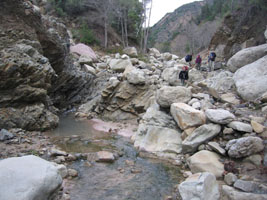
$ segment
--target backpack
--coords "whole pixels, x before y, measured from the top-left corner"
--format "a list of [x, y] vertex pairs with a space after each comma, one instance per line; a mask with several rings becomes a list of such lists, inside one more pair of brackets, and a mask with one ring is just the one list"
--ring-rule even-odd
[[187, 62], [193, 61], [192, 60], [192, 55], [186, 55], [185, 60]]
[[215, 52], [211, 52], [210, 55], [210, 57], [211, 61], [215, 61], [216, 55], [216, 53]]

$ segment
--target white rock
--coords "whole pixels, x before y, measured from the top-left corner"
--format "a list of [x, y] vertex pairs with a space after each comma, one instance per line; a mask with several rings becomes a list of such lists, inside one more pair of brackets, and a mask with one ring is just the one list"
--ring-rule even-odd
[[197, 110], [190, 106], [184, 103], [173, 103], [171, 106], [171, 114], [180, 128], [183, 130], [187, 129], [187, 128], [201, 125], [206, 123], [206, 118], [205, 114], [201, 111]]
[[227, 124], [234, 120], [235, 118], [235, 116], [233, 114], [226, 110], [220, 109], [209, 109], [205, 111], [205, 113], [208, 119], [213, 122], [215, 123], [222, 124]]
[[79, 64], [83, 65], [84, 64], [86, 64], [91, 65], [93, 63], [93, 59], [87, 56], [82, 55], [81, 57], [80, 55], [79, 62], [78, 60]]
[[94, 75], [96, 75], [96, 70], [92, 67], [86, 64], [84, 66], [85, 71]]
[[198, 152], [192, 156], [188, 158], [187, 162], [191, 171], [194, 173], [203, 172], [209, 172], [213, 174], [217, 177], [222, 177], [224, 170], [224, 165], [219, 161], [220, 157], [218, 154], [205, 150], [203, 150]]
[[145, 84], [146, 81], [145, 74], [142, 70], [138, 69], [137, 70], [136, 68], [132, 70], [126, 74], [127, 79], [129, 83], [136, 85], [141, 84], [139, 85]]
[[111, 61], [110, 59], [109, 65], [112, 70], [116, 72], [125, 72], [123, 71], [127, 68], [126, 67], [130, 66], [131, 68], [132, 64], [131, 61], [129, 59], [125, 60], [121, 59], [112, 59]]
[[57, 169], [53, 163], [47, 161], [35, 156], [30, 155], [32, 156], [16, 157], [5, 159], [0, 161], [0, 200], [34, 200], [36, 199], [41, 200], [45, 200], [49, 199], [54, 192], [59, 189], [62, 183], [62, 179]]
[[123, 52], [128, 55], [132, 57], [137, 57], [138, 55], [137, 51], [135, 47], [128, 47], [124, 49], [123, 48]]
[[194, 174], [188, 178], [183, 182], [179, 185], [179, 192], [182, 198], [182, 200], [219, 200], [220, 196], [219, 190], [219, 186], [214, 175], [210, 173], [204, 172], [205, 173], [200, 173]]
[[[264, 57], [254, 62], [243, 67], [236, 71], [233, 77], [237, 90], [237, 91], [241, 97], [245, 100], [252, 101], [261, 97], [267, 90], [267, 56], [264, 56]], [[266, 46], [267, 48], [267, 43]]]

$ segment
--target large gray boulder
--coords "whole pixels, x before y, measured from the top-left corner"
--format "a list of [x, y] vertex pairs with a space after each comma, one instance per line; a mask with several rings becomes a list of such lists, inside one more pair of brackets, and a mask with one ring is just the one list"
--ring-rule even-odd
[[190, 106], [184, 103], [173, 103], [171, 106], [171, 114], [180, 128], [183, 130], [187, 129], [188, 128], [197, 126], [202, 125], [206, 123], [206, 117], [204, 113], [204, 112], [197, 110]]
[[111, 59], [108, 64], [109, 64], [110, 67], [113, 71], [118, 72], [124, 72], [124, 70], [128, 67], [132, 67], [132, 64], [130, 59], [125, 59], [127, 60], [121, 59]]
[[196, 151], [198, 146], [208, 141], [220, 133], [221, 129], [221, 126], [217, 124], [205, 124], [194, 130], [192, 134], [185, 139], [182, 143], [182, 147], [183, 153], [187, 153]]
[[267, 56], [265, 56], [260, 59], [254, 62], [243, 67], [236, 71], [233, 77], [237, 90], [237, 91], [241, 97], [245, 100], [252, 101], [256, 99], [261, 97], [267, 90]]
[[235, 200], [267, 200], [267, 195], [265, 194], [257, 194], [244, 192], [240, 192], [240, 191], [235, 189], [232, 187], [225, 185], [223, 185], [222, 188], [222, 193], [225, 197], [226, 199]]
[[215, 123], [222, 124], [227, 124], [234, 120], [235, 118], [235, 116], [233, 114], [226, 110], [220, 109], [207, 109], [205, 112], [206, 115], [209, 120]]
[[134, 68], [134, 69], [129, 72], [126, 74], [127, 80], [130, 83], [136, 85], [140, 85], [145, 84], [146, 81], [145, 74], [142, 70]]
[[216, 153], [205, 150], [203, 150], [196, 153], [192, 156], [187, 159], [187, 162], [191, 171], [194, 173], [203, 172], [209, 172], [213, 174], [217, 177], [222, 177], [224, 170], [224, 166], [220, 161], [220, 156], [217, 154]]
[[252, 47], [244, 49], [238, 52], [233, 56], [231, 57], [227, 63], [227, 65], [230, 71], [234, 73], [235, 72], [240, 68], [244, 66], [254, 62], [264, 56], [267, 55], [267, 44], [263, 44], [255, 47]]
[[137, 57], [138, 55], [137, 51], [135, 47], [128, 47], [124, 49], [123, 48], [123, 53], [124, 53], [130, 56], [131, 57]]
[[178, 77], [179, 77], [180, 69], [177, 67], [168, 67], [170, 68], [165, 68], [162, 73], [161, 75], [163, 79], [164, 80], [168, 82], [170, 86], [175, 86], [179, 85], [181, 81], [180, 81]]
[[219, 186], [216, 180], [216, 178], [213, 174], [206, 172], [202, 173], [198, 173], [192, 175], [179, 185], [179, 192], [182, 198], [182, 200], [210, 200], [219, 200], [220, 196], [219, 190]]
[[189, 72], [189, 82], [194, 84], [204, 80], [204, 78], [202, 74], [199, 70], [193, 68], [193, 70], [192, 68]]
[[3, 200], [46, 200], [50, 199], [53, 195], [60, 187], [62, 183], [62, 179], [59, 173], [57, 168], [54, 164], [35, 156], [30, 156], [18, 157], [10, 158], [0, 161], [0, 199]]
[[171, 86], [164, 86], [158, 90], [157, 93], [156, 98], [157, 102], [160, 106], [164, 108], [168, 108], [174, 103], [187, 103], [191, 98], [191, 90], [187, 88], [180, 86], [173, 87]]
[[249, 136], [250, 137], [245, 137], [237, 139], [231, 140], [227, 143], [226, 148], [227, 151], [228, 149], [228, 155], [233, 158], [240, 158], [249, 156], [257, 153], [262, 151], [264, 149], [263, 140], [261, 139], [262, 138]]

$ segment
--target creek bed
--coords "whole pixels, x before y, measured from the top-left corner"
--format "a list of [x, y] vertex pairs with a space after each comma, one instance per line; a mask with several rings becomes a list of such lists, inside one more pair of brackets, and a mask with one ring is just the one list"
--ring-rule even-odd
[[[61, 117], [59, 127], [52, 132], [53, 138], [53, 142], [57, 144], [61, 149], [71, 153], [92, 153], [104, 150], [112, 152], [117, 152], [119, 156], [113, 163], [106, 163], [90, 162], [86, 160], [80, 160], [73, 163], [68, 167], [78, 170], [79, 177], [69, 182], [67, 186], [71, 199], [76, 200], [163, 200], [168, 196], [173, 196], [175, 193], [175, 189], [179, 183], [182, 177], [179, 168], [166, 162], [159, 160], [140, 157], [129, 138], [121, 136], [113, 132], [109, 127], [111, 127], [118, 132], [118, 129], [123, 132], [131, 132], [131, 130], [123, 130], [120, 125], [116, 124], [119, 128], [117, 129], [115, 125], [93, 120], [86, 120], [80, 121], [75, 119], [70, 115]], [[97, 126], [105, 129], [109, 131], [100, 131], [95, 129], [97, 123], [101, 123]]]

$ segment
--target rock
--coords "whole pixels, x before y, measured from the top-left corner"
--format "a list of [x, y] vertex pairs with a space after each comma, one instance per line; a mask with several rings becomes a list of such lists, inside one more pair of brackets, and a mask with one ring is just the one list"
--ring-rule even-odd
[[97, 152], [97, 160], [95, 161], [100, 162], [114, 162], [115, 160], [115, 158], [113, 154], [109, 152], [105, 151], [99, 151], [101, 152]]
[[156, 98], [157, 102], [160, 106], [164, 108], [168, 108], [174, 103], [180, 103], [178, 102], [184, 103], [188, 102], [191, 98], [191, 91], [188, 89], [184, 87], [178, 86], [174, 87], [170, 86], [164, 86], [158, 90], [157, 93]]
[[5, 129], [1, 129], [0, 134], [0, 141], [2, 141], [14, 138], [15, 136], [11, 133]]
[[232, 173], [228, 173], [228, 174], [224, 176], [224, 181], [227, 185], [232, 186], [237, 180], [237, 176], [236, 175]]
[[124, 70], [128, 67], [132, 67], [132, 63], [131, 63], [130, 59], [125, 60], [121, 59], [113, 59], [108, 62], [110, 63], [108, 63], [111, 69], [116, 72], [124, 72]]
[[250, 137], [245, 137], [237, 139], [231, 140], [227, 143], [226, 148], [227, 151], [228, 149], [228, 155], [231, 157], [235, 158], [239, 158], [249, 156], [256, 153], [260, 152], [264, 149], [263, 140], [257, 137], [248, 136]]
[[224, 166], [219, 160], [220, 158], [218, 154], [205, 150], [203, 150], [196, 153], [192, 156], [188, 158], [187, 162], [191, 171], [194, 173], [203, 172], [209, 172], [213, 174], [217, 177], [222, 177], [224, 170]]
[[231, 72], [235, 72], [240, 68], [251, 63], [252, 63], [266, 55], [267, 55], [267, 44], [263, 44], [255, 47], [252, 47], [244, 49], [238, 52], [233, 56], [231, 57], [227, 63], [227, 66]]
[[256, 182], [251, 181], [239, 180], [241, 179], [237, 180], [234, 184], [234, 187], [245, 192], [257, 194], [267, 194], [267, 186]]
[[30, 156], [16, 157], [5, 159], [0, 161], [0, 200], [9, 200], [13, 199], [20, 200], [31, 200], [35, 199], [42, 200], [46, 200], [50, 198], [60, 187], [62, 183], [62, 179], [57, 169], [54, 164], [35, 156]]
[[107, 69], [107, 63], [97, 63], [96, 65], [96, 69], [99, 71]]
[[124, 49], [123, 48], [123, 53], [124, 53], [130, 56], [131, 57], [137, 57], [138, 55], [137, 51], [135, 47], [128, 47]]
[[183, 130], [187, 129], [187, 128], [201, 125], [206, 123], [206, 118], [205, 114], [201, 111], [195, 109], [188, 105], [184, 103], [173, 103], [171, 106], [171, 114], [180, 128]]
[[260, 166], [261, 165], [263, 160], [261, 155], [257, 154], [256, 155], [252, 155], [247, 157], [242, 161], [244, 162], [248, 162], [253, 164], [257, 166]]
[[218, 153], [222, 155], [225, 155], [226, 153], [225, 149], [224, 149], [221, 147], [220, 146], [217, 142], [209, 142], [208, 144], [211, 148], [213, 150]]
[[144, 150], [149, 152], [158, 153], [156, 152], [171, 153], [177, 153], [175, 154], [181, 153], [181, 133], [174, 129], [173, 129], [162, 127], [148, 125], [140, 124], [138, 129], [134, 146], [139, 148], [140, 150]]
[[159, 58], [161, 56], [159, 51], [155, 48], [150, 48], [149, 51], [149, 55], [151, 55], [157, 58]]
[[94, 60], [98, 59], [97, 58], [97, 57], [94, 51], [88, 46], [84, 44], [80, 43], [78, 44], [74, 45], [76, 46], [71, 46], [70, 48], [70, 52], [73, 53], [75, 53], [81, 56], [85, 56], [90, 58]]
[[77, 177], [78, 176], [78, 172], [74, 169], [68, 169], [68, 175], [72, 177]]
[[261, 102], [266, 103], [267, 103], [267, 92], [266, 92], [263, 94], [262, 95], [260, 98]]
[[141, 84], [139, 85], [145, 84], [146, 81], [145, 74], [142, 70], [138, 69], [134, 69], [132, 70], [128, 73], [127, 74], [126, 76], [129, 83], [136, 85]]
[[267, 200], [267, 196], [264, 194], [265, 195], [259, 194], [247, 193], [238, 191], [231, 187], [226, 185], [223, 185], [222, 188], [222, 192], [224, 196], [228, 199], [233, 200], [253, 200]]
[[265, 38], [267, 41], [267, 26], [266, 29], [264, 33]]
[[55, 148], [51, 148], [49, 151], [52, 157], [53, 156], [67, 156], [68, 155], [65, 151], [61, 151], [61, 150]]
[[260, 124], [255, 121], [251, 120], [251, 125], [254, 131], [259, 134], [263, 132], [265, 128], [264, 126]]
[[[204, 78], [202, 74], [199, 70], [195, 69], [191, 69], [189, 72], [189, 80], [187, 80], [191, 83], [196, 84], [199, 82], [204, 80]], [[178, 77], [177, 75], [176, 78]]]
[[196, 102], [192, 104], [192, 107], [195, 109], [200, 110], [201, 108], [201, 103], [200, 102]]
[[96, 70], [92, 67], [88, 65], [85, 64], [84, 66], [84, 70], [87, 72], [93, 74], [91, 75], [96, 75]]
[[164, 61], [168, 61], [172, 60], [172, 54], [168, 52], [166, 52], [162, 54], [162, 57]]
[[183, 153], [187, 153], [196, 151], [199, 145], [200, 145], [213, 138], [220, 133], [221, 127], [220, 125], [214, 124], [205, 124], [194, 130], [192, 134], [185, 139], [182, 143], [182, 147]]
[[231, 128], [229, 128], [225, 127], [223, 131], [223, 134], [227, 135], [235, 133], [233, 132], [235, 131]]
[[252, 132], [252, 128], [251, 125], [241, 122], [237, 121], [233, 121], [227, 125], [229, 127], [233, 129], [241, 132], [245, 132], [250, 133]]
[[65, 165], [59, 164], [61, 165], [56, 164], [55, 166], [57, 169], [62, 178], [63, 179], [67, 177], [68, 175], [68, 171]]
[[177, 86], [181, 84], [181, 82], [178, 77], [179, 77], [179, 74], [181, 70], [180, 71], [178, 67], [168, 67], [170, 68], [165, 68], [162, 73], [161, 76], [163, 79], [164, 80], [168, 82], [169, 84], [169, 85], [173, 86]]
[[223, 102], [229, 103], [235, 105], [236, 105], [240, 104], [240, 100], [236, 98], [236, 96], [234, 94], [230, 93], [225, 93], [227, 94], [222, 94], [220, 97]]
[[194, 174], [188, 178], [183, 182], [179, 185], [179, 192], [183, 200], [191, 200], [195, 199], [204, 200], [218, 200], [220, 199], [219, 186], [214, 175], [210, 173], [204, 172], [205, 173], [200, 173]]
[[[267, 90], [267, 68], [265, 67], [267, 64], [267, 56], [264, 56], [264, 57], [254, 62], [243, 67], [236, 71], [233, 77], [237, 90], [239, 94], [243, 99], [248, 101], [252, 101], [261, 97]], [[267, 48], [267, 43], [266, 46]]]
[[220, 109], [209, 109], [205, 111], [205, 113], [208, 119], [213, 122], [215, 123], [222, 124], [227, 124], [234, 120], [235, 118], [235, 116], [233, 114], [226, 110]]
[[84, 65], [84, 64], [88, 65], [92, 65], [93, 61], [94, 60], [90, 57], [83, 55], [81, 55], [78, 62], [79, 62], [80, 65]]

